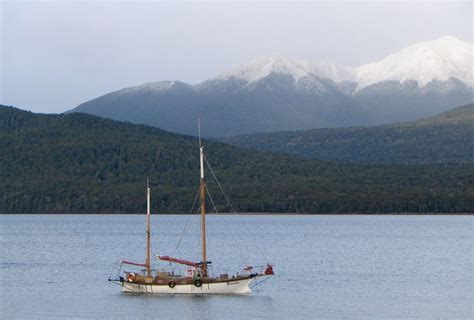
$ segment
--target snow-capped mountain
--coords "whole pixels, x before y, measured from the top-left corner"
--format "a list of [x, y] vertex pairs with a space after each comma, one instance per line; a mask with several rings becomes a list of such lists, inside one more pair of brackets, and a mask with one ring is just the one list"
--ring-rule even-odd
[[337, 83], [345, 81], [356, 82], [358, 89], [383, 81], [396, 81], [403, 82], [409, 80], [415, 80], [421, 88], [432, 80], [447, 81], [452, 77], [461, 81], [470, 87], [474, 87], [474, 56], [473, 45], [455, 38], [446, 36], [436, 40], [419, 43], [406, 48], [379, 61], [362, 65], [357, 67], [349, 67], [326, 63], [319, 63], [292, 59], [279, 55], [264, 56], [253, 60], [249, 63], [217, 77], [222, 80], [233, 77], [244, 80], [250, 83], [258, 80], [272, 73], [281, 73], [290, 75], [297, 81], [301, 78], [312, 74], [321, 78], [327, 78]]
[[144, 83], [144, 84], [119, 90], [118, 93], [122, 94], [126, 94], [138, 92], [154, 92], [158, 93], [163, 92], [161, 93], [168, 92], [174, 90], [178, 90], [178, 88], [184, 87], [191, 88], [192, 86], [183, 82], [177, 81], [159, 81], [161, 82], [156, 82]]
[[355, 78], [354, 68], [341, 66], [335, 64], [311, 62], [297, 59], [293, 59], [277, 54], [259, 57], [254, 59], [247, 64], [241, 66], [217, 76], [215, 79], [220, 80], [227, 80], [231, 78], [239, 79], [251, 83], [259, 80], [267, 76], [272, 73], [276, 73], [290, 75], [296, 82], [302, 78], [311, 75], [332, 80], [336, 82], [341, 82], [347, 80], [353, 81]]
[[337, 83], [346, 82], [344, 81], [355, 82], [355, 69], [352, 67], [348, 67], [334, 64], [326, 63], [316, 63], [307, 63], [308, 69], [312, 73], [322, 78], [327, 78]]
[[216, 77], [216, 79], [224, 80], [232, 77], [244, 80], [248, 83], [256, 81], [267, 76], [272, 73], [279, 73], [291, 75], [295, 81], [307, 76], [312, 75], [322, 78], [327, 78], [337, 82], [341, 82], [347, 80], [355, 80], [354, 68], [341, 66], [335, 64], [310, 62], [302, 60], [293, 59], [277, 54], [259, 57], [254, 59], [249, 63], [232, 70], [224, 73]]
[[397, 81], [401, 82], [409, 80], [415, 80], [421, 88], [432, 80], [446, 81], [451, 78], [455, 78], [461, 81], [470, 87], [474, 87], [474, 80], [473, 76], [474, 68], [474, 45], [457, 39], [453, 37], [443, 37], [436, 40], [419, 43], [411, 46], [389, 56], [379, 61], [363, 65], [355, 68], [355, 79], [360, 89], [375, 83], [386, 81]]
[[473, 45], [451, 37], [444, 37], [439, 39], [413, 45], [379, 61], [356, 67], [351, 67], [293, 59], [279, 55], [273, 55], [256, 58], [249, 63], [195, 85], [191, 85], [178, 81], [165, 81], [145, 84], [113, 92], [84, 103], [72, 110], [130, 122], [147, 124], [171, 131], [196, 135], [195, 124], [196, 118], [200, 117], [208, 131], [203, 134], [210, 136], [228, 136], [246, 133], [379, 124], [410, 120], [431, 116], [457, 106], [474, 102], [473, 77]]
[[230, 78], [235, 78], [244, 80], [248, 83], [252, 83], [265, 77], [272, 73], [286, 74], [292, 76], [296, 81], [303, 77], [308, 76], [311, 72], [307, 69], [306, 62], [292, 59], [276, 54], [255, 58], [247, 64], [225, 73], [224, 73], [216, 78], [220, 80], [226, 80]]

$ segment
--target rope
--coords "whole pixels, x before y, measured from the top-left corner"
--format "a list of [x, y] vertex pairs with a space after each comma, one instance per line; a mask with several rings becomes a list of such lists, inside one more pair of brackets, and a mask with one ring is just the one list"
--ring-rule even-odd
[[215, 181], [219, 187], [227, 202], [232, 210], [234, 214], [238, 214], [237, 213], [223, 189], [222, 186], [215, 175], [208, 161], [206, 156], [204, 156], [204, 159]]
[[[214, 179], [214, 180], [220, 189], [220, 190], [224, 196], [224, 197], [232, 210], [234, 214], [238, 214], [224, 191], [222, 186], [215, 175], [213, 170], [208, 161], [206, 156], [204, 156], [204, 161], [205, 159], [206, 164], [210, 171]], [[260, 254], [268, 263], [268, 260], [264, 252], [257, 246], [255, 246], [256, 249], [259, 255]], [[231, 235], [230, 230], [228, 230], [228, 231]]]
[[[216, 213], [216, 214], [220, 214], [217, 208], [210, 192], [206, 184], [206, 187], [207, 193]], [[239, 243], [235, 235], [231, 232], [226, 223], [224, 223], [224, 227], [229, 235], [230, 235], [234, 243]], [[243, 254], [241, 251], [239, 255], [240, 260], [245, 262], [243, 258]]]
[[[117, 277], [118, 279], [121, 275], [122, 269], [122, 263], [123, 262], [119, 261], [119, 268], [117, 273]], [[113, 278], [111, 277], [113, 276], [109, 275], [109, 279]]]
[[255, 280], [255, 284], [254, 284], [249, 288], [253, 288], [258, 286], [259, 285], [260, 285], [271, 278], [272, 277], [267, 277], [266, 279], [259, 281]]
[[209, 195], [209, 199], [210, 199], [213, 206], [216, 214], [219, 214], [218, 210], [213, 199], [209, 189], [208, 188], [206, 184], [206, 189], [208, 197]]
[[199, 189], [198, 189], [195, 196], [194, 201], [188, 216], [186, 223], [181, 234], [176, 247], [176, 250], [178, 250], [180, 246], [184, 236], [185, 232], [186, 232], [189, 225], [190, 220], [198, 198], [199, 193]]

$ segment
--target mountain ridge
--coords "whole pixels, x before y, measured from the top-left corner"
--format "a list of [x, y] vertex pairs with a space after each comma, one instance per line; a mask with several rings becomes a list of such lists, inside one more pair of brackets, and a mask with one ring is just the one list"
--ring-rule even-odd
[[296, 81], [305, 76], [312, 74], [321, 78], [327, 78], [337, 83], [347, 81], [357, 83], [357, 89], [359, 90], [372, 84], [387, 81], [398, 81], [402, 83], [408, 80], [415, 80], [421, 88], [433, 80], [445, 81], [452, 77], [456, 78], [471, 87], [474, 85], [473, 73], [474, 67], [474, 60], [473, 45], [450, 36], [446, 36], [434, 40], [418, 43], [391, 54], [380, 60], [368, 63], [355, 67], [351, 67], [329, 63], [321, 63], [289, 58], [281, 55], [275, 54], [256, 58], [246, 64], [217, 76], [216, 79], [227, 79], [233, 76], [251, 83], [265, 77], [272, 72], [290, 74]]
[[[434, 78], [427, 82], [426, 72], [421, 72], [419, 80], [401, 78], [397, 80], [401, 68], [417, 66], [412, 60], [400, 59], [400, 68], [393, 68], [393, 55], [388, 57], [388, 66], [382, 62], [371, 66], [381, 81], [374, 83], [369, 76], [365, 86], [361, 87], [356, 75], [350, 76], [351, 68], [325, 64], [313, 64], [303, 61], [298, 61], [277, 55], [257, 59], [244, 66], [194, 85], [178, 81], [166, 81], [144, 84], [119, 90], [83, 103], [68, 112], [82, 112], [118, 120], [155, 126], [173, 132], [195, 135], [194, 124], [199, 117], [209, 129], [205, 135], [214, 137], [273, 131], [384, 124], [417, 119], [433, 115], [458, 105], [474, 102], [474, 91], [471, 84], [456, 77], [472, 77], [472, 58], [466, 57], [464, 47], [472, 45], [448, 37], [402, 49], [402, 58], [414, 50], [419, 53], [416, 57], [423, 60], [425, 56], [436, 56], [436, 51], [444, 52], [447, 58], [455, 57], [445, 63], [448, 67], [433, 72]], [[458, 43], [455, 48], [442, 50], [445, 43]], [[421, 62], [419, 70], [430, 69], [431, 63]], [[388, 73], [386, 77], [379, 77], [384, 67]]]

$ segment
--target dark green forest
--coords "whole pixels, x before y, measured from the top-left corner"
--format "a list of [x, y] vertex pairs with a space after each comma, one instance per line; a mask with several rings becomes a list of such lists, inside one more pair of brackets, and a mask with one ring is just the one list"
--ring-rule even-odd
[[369, 127], [333, 128], [298, 131], [290, 131], [245, 135], [220, 139], [224, 142], [259, 150], [292, 155], [309, 158], [350, 163], [375, 164], [417, 164], [440, 163], [474, 163], [474, 103], [451, 110], [434, 117], [411, 122]]
[[[153, 213], [189, 213], [199, 184], [199, 157], [198, 140], [193, 137], [169, 133], [159, 129], [115, 121], [84, 114], [47, 115], [28, 112], [0, 105], [0, 212], [7, 213], [143, 213], [146, 207], [145, 194], [146, 176], [151, 180]], [[469, 164], [439, 164], [406, 166], [384, 165], [354, 165], [298, 158], [244, 149], [214, 141], [204, 140], [207, 158], [236, 209], [241, 212], [353, 213], [435, 213], [474, 212], [474, 166]], [[209, 189], [221, 211], [230, 211], [208, 173]]]

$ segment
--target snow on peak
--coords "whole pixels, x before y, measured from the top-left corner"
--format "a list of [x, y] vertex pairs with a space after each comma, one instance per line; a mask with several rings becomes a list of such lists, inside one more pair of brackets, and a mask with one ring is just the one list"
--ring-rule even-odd
[[334, 64], [324, 63], [308, 63], [308, 68], [310, 72], [317, 76], [321, 78], [327, 78], [332, 80], [336, 83], [346, 81], [355, 81], [354, 68], [352, 67], [347, 67]]
[[181, 82], [178, 81], [158, 81], [160, 82], [155, 82], [145, 83], [137, 86], [126, 88], [120, 90], [120, 93], [125, 94], [143, 91], [152, 92], [162, 92], [166, 91], [170, 89], [177, 84]]
[[435, 40], [420, 43], [410, 46], [379, 61], [355, 67], [346, 67], [333, 64], [317, 63], [293, 59], [276, 54], [257, 58], [247, 64], [220, 75], [217, 79], [227, 79], [233, 77], [244, 80], [250, 83], [265, 77], [271, 73], [282, 73], [291, 75], [296, 81], [311, 74], [321, 78], [327, 78], [337, 82], [349, 81], [356, 82], [359, 89], [378, 82], [387, 81], [400, 81], [415, 80], [421, 88], [433, 80], [445, 81], [452, 77], [456, 78], [473, 88], [474, 84], [473, 74], [474, 70], [474, 63], [473, 44], [465, 42], [449, 35]]
[[301, 60], [293, 59], [276, 54], [267, 56], [264, 56], [254, 59], [250, 63], [241, 66], [229, 72], [224, 73], [217, 78], [222, 79], [226, 79], [233, 77], [245, 80], [249, 83], [256, 81], [267, 76], [272, 73], [281, 73], [291, 75], [296, 81], [311, 74], [323, 78], [328, 78], [337, 82], [348, 80], [352, 80], [354, 79], [352, 68], [339, 66], [338, 65], [322, 63], [315, 63]]
[[355, 78], [360, 88], [379, 82], [393, 80], [402, 82], [408, 80], [416, 80], [421, 88], [433, 80], [448, 80], [451, 76], [456, 78], [473, 87], [473, 69], [474, 64], [473, 45], [450, 36], [446, 36], [432, 41], [423, 42], [410, 46], [379, 61], [360, 66], [355, 69]]
[[296, 81], [303, 77], [307, 76], [309, 72], [306, 69], [304, 63], [279, 55], [275, 54], [273, 55], [265, 56], [254, 59], [249, 63], [241, 66], [229, 72], [222, 74], [217, 78], [224, 79], [232, 77], [245, 80], [249, 83], [256, 81], [267, 76], [272, 73], [282, 73], [291, 75]]

